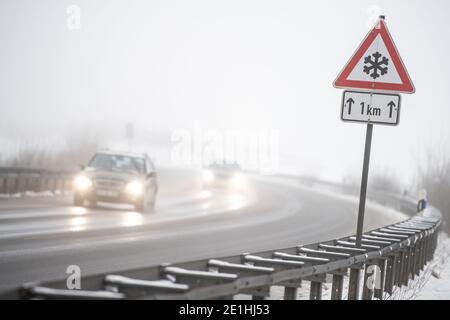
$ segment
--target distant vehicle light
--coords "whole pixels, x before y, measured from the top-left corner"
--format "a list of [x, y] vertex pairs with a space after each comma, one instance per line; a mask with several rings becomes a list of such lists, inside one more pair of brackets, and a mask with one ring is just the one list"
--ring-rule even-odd
[[130, 181], [126, 186], [126, 188], [127, 192], [134, 196], [139, 196], [143, 194], [144, 190], [144, 186], [142, 182], [138, 181]]
[[214, 181], [215, 177], [214, 173], [213, 172], [209, 170], [205, 170], [204, 172], [203, 170], [203, 179], [206, 183], [210, 183]]
[[74, 187], [79, 190], [86, 190], [92, 187], [93, 183], [91, 179], [84, 175], [80, 175], [76, 177], [74, 181]]

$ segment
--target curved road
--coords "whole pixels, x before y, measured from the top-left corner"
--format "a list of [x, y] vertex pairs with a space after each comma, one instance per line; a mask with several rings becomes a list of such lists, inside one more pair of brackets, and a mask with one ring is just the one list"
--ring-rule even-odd
[[[165, 262], [176, 262], [279, 248], [331, 239], [353, 233], [356, 222], [357, 199], [303, 186], [295, 179], [276, 177], [248, 176], [247, 187], [240, 191], [225, 189], [202, 189], [199, 173], [194, 171], [167, 169], [160, 172], [160, 192], [155, 212], [143, 214], [136, 213], [123, 206], [105, 206], [95, 209], [71, 207], [71, 195], [29, 197], [14, 199], [0, 199], [0, 293], [25, 282], [51, 280], [64, 278], [67, 265], [80, 265], [82, 275], [118, 271], [124, 269], [155, 265]], [[369, 203], [366, 211], [365, 228], [370, 229], [402, 220], [405, 216], [392, 210]]]

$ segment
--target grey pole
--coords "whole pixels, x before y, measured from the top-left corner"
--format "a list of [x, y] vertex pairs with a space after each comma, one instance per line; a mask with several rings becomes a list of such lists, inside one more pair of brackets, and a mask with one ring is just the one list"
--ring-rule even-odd
[[[373, 126], [370, 122], [367, 125], [364, 155], [362, 175], [360, 193], [360, 198], [358, 216], [357, 224], [356, 241], [356, 247], [361, 247], [362, 241], [363, 226], [366, 197], [370, 155]], [[360, 276], [360, 268], [351, 268], [350, 271], [348, 298], [350, 300], [359, 300]]]
[[363, 167], [362, 174], [360, 193], [359, 209], [358, 214], [357, 226], [356, 237], [356, 246], [361, 247], [362, 236], [363, 230], [364, 217], [366, 198], [369, 167], [370, 156], [372, 136], [373, 126], [370, 122], [367, 124], [366, 135], [365, 146]]

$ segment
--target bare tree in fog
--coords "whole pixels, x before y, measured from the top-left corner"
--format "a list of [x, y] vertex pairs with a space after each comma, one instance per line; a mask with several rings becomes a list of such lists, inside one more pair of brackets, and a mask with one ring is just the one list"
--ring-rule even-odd
[[[450, 217], [450, 157], [448, 152], [445, 152], [446, 148], [438, 148], [435, 146], [429, 146], [424, 149], [424, 158], [418, 168], [417, 189], [426, 189], [429, 202], [434, 206], [441, 210], [446, 222]], [[447, 221], [446, 226], [447, 231], [450, 231], [450, 225]]]
[[369, 180], [369, 188], [375, 190], [387, 192], [395, 194], [399, 194], [402, 193], [402, 186], [394, 172], [386, 171], [376, 172], [372, 174]]
[[3, 166], [56, 170], [74, 170], [80, 164], [86, 163], [99, 147], [102, 143], [98, 136], [86, 132], [80, 135], [73, 135], [66, 139], [65, 143], [62, 147], [58, 148], [51, 146], [34, 145], [29, 143], [22, 144], [16, 153], [1, 160]]

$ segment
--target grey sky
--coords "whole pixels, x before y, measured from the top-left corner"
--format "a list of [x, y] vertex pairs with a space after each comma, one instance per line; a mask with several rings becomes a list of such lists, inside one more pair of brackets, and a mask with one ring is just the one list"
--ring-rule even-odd
[[[378, 6], [386, 17], [386, 22], [416, 88], [414, 95], [402, 95], [403, 101], [400, 125], [396, 127], [375, 126], [371, 168], [390, 171], [407, 180], [415, 168], [419, 148], [431, 141], [448, 142], [450, 137], [450, 107], [448, 103], [448, 78], [450, 74], [450, 2], [446, 0], [420, 1], [251, 1], [247, 0], [207, 1], [123, 1], [99, 0], [91, 1], [3, 0], [0, 5], [0, 144], [6, 146], [25, 141], [51, 141], [68, 133], [89, 128], [121, 128], [126, 121], [133, 121], [138, 129], [170, 131], [179, 128], [192, 128], [195, 119], [212, 128], [272, 128], [280, 132], [281, 165], [300, 172], [311, 171], [332, 179], [361, 169], [365, 129], [363, 125], [343, 123], [338, 119], [342, 91], [332, 87], [332, 82], [369, 30], [368, 22]], [[81, 30], [71, 30], [66, 28], [67, 8], [71, 3], [81, 7]]]

